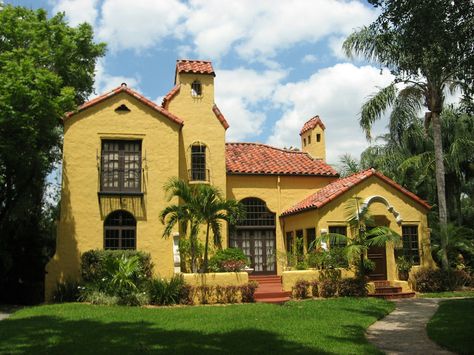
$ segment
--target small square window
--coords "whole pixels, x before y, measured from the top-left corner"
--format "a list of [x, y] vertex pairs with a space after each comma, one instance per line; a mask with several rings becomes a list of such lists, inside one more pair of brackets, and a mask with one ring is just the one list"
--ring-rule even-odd
[[306, 146], [306, 138], [304, 138], [303, 141], [303, 145]]
[[321, 138], [321, 134], [317, 133], [319, 134], [316, 134], [316, 141], [319, 142], [320, 142]]
[[312, 143], [311, 142], [311, 135], [309, 135], [308, 138], [308, 144]]
[[191, 93], [193, 97], [201, 96], [202, 94], [202, 86], [200, 82], [196, 80], [196, 81], [193, 82], [191, 86]]

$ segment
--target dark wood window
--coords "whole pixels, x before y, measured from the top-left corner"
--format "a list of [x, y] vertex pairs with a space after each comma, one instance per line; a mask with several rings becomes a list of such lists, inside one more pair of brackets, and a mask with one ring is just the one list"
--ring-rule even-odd
[[311, 135], [308, 135], [308, 144], [312, 143], [311, 142]]
[[317, 133], [319, 134], [316, 134], [316, 141], [319, 142], [320, 142], [321, 138], [321, 134]]
[[109, 250], [113, 250], [136, 249], [136, 221], [132, 214], [121, 210], [112, 212], [106, 219], [104, 223], [104, 249]]
[[297, 253], [300, 257], [301, 256], [304, 254], [304, 243], [303, 234], [303, 230], [296, 230], [296, 241]]
[[275, 217], [275, 213], [271, 212], [267, 207], [264, 201], [257, 198], [246, 198], [241, 201], [241, 203], [244, 207], [245, 211], [245, 218], [238, 222], [240, 227], [245, 226], [259, 227], [266, 228], [272, 228], [276, 226]]
[[[329, 226], [328, 230], [330, 235], [331, 234], [338, 234], [342, 235], [347, 236], [347, 227], [345, 226]], [[330, 247], [344, 247], [347, 245], [346, 241], [339, 240], [332, 238], [330, 238]]]
[[303, 141], [303, 145], [306, 146], [306, 138], [304, 138]]
[[286, 250], [288, 254], [294, 253], [293, 252], [293, 232], [286, 232]]
[[206, 146], [202, 144], [196, 144], [191, 147], [191, 172], [190, 177], [191, 181], [208, 181], [207, 177], [206, 162]]
[[141, 192], [141, 141], [111, 140], [102, 140], [101, 169], [101, 191], [126, 192]]
[[196, 80], [191, 85], [191, 93], [193, 97], [200, 96], [202, 95], [202, 86], [200, 82]]
[[315, 244], [316, 236], [316, 232], [315, 228], [308, 228], [310, 229], [306, 229], [306, 247], [307, 251], [309, 251], [315, 247], [314, 244]]
[[420, 262], [419, 252], [418, 231], [418, 226], [402, 226], [403, 250], [403, 255], [409, 259], [413, 261], [413, 263], [418, 265]]

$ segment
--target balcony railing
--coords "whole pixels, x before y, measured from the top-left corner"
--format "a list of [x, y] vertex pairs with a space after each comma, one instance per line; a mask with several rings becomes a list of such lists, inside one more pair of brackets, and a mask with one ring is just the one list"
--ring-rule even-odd
[[188, 169], [188, 177], [189, 181], [194, 182], [209, 182], [210, 180], [210, 176], [209, 169]]

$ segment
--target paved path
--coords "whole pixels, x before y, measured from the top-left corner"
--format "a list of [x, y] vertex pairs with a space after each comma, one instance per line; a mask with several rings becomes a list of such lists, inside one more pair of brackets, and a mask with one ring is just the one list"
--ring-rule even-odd
[[396, 309], [386, 317], [369, 327], [367, 333], [367, 339], [381, 350], [389, 355], [402, 354], [424, 354], [428, 355], [454, 354], [443, 349], [429, 339], [426, 330], [426, 325], [429, 320], [437, 310], [440, 299], [431, 299], [413, 298], [409, 299], [396, 300]]
[[10, 306], [0, 305], [0, 321], [9, 317], [13, 312], [17, 311], [17, 310], [21, 308], [18, 306]]

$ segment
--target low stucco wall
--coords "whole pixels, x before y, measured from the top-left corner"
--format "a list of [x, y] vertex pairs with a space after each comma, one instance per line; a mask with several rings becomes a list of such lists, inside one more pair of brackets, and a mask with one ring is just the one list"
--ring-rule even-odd
[[244, 272], [227, 272], [225, 273], [208, 273], [204, 274], [192, 273], [182, 273], [183, 277], [186, 284], [193, 286], [238, 286], [247, 284], [249, 282], [248, 273]]
[[[319, 280], [320, 270], [296, 270], [292, 271], [284, 271], [282, 274], [282, 283], [284, 291], [291, 291], [295, 284], [299, 280], [303, 280], [308, 281]], [[345, 269], [337, 269], [341, 271], [341, 277], [344, 278], [353, 277], [355, 273], [351, 270]]]

